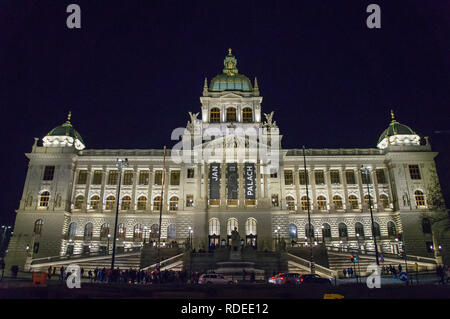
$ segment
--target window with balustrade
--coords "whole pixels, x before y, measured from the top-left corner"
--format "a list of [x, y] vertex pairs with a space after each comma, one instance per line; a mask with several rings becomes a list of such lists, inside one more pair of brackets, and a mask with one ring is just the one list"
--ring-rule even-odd
[[226, 118], [227, 122], [235, 122], [236, 120], [236, 109], [234, 107], [230, 107], [226, 109]]
[[139, 172], [139, 176], [138, 183], [140, 185], [148, 185], [149, 181], [149, 171], [145, 170], [143, 170]]
[[117, 185], [118, 183], [118, 171], [116, 170], [111, 170], [108, 172], [108, 176], [107, 183], [109, 185]]
[[121, 209], [122, 210], [130, 210], [131, 208], [131, 197], [127, 196], [125, 196], [122, 198]]
[[291, 196], [287, 196], [286, 199], [286, 205], [288, 210], [291, 211], [295, 211], [295, 199]]
[[325, 184], [324, 172], [322, 170], [318, 170], [314, 172], [315, 178], [315, 183], [316, 185], [320, 185]]
[[90, 208], [95, 210], [98, 209], [99, 209], [100, 201], [100, 197], [97, 195], [95, 195], [91, 197], [90, 202]]
[[323, 196], [318, 196], [317, 199], [317, 203], [318, 209], [323, 211], [326, 210], [327, 210], [327, 199]]
[[384, 184], [386, 183], [386, 179], [384, 171], [384, 169], [376, 169], [376, 175], [378, 184]]
[[161, 207], [161, 196], [156, 196], [153, 200], [153, 211], [160, 211]]
[[244, 108], [242, 112], [243, 120], [244, 123], [249, 123], [253, 122], [253, 118], [252, 109], [250, 108]]
[[123, 185], [133, 185], [133, 171], [129, 170], [128, 170], [123, 173]]
[[416, 204], [417, 207], [424, 207], [425, 205], [425, 197], [423, 192], [419, 190], [416, 190], [414, 193]]
[[355, 210], [359, 208], [358, 199], [355, 195], [350, 195], [349, 197], [349, 201], [350, 209]]
[[93, 174], [92, 180], [92, 184], [95, 185], [101, 185], [102, 183], [103, 172], [100, 170], [95, 170]]
[[115, 202], [115, 197], [111, 195], [106, 198], [105, 207], [106, 210], [112, 210], [114, 208]]
[[292, 170], [285, 170], [284, 173], [285, 181], [285, 185], [293, 185], [293, 174]]
[[380, 197], [380, 204], [382, 209], [388, 209], [389, 207], [389, 199], [386, 194], [381, 194]]
[[178, 170], [172, 170], [170, 173], [170, 185], [174, 185], [175, 186], [180, 184], [180, 171]]
[[84, 196], [82, 195], [78, 195], [75, 199], [74, 205], [74, 209], [81, 209], [83, 207], [84, 201]]
[[162, 185], [162, 170], [156, 170], [154, 176], [154, 184], [157, 185]]
[[309, 203], [309, 208], [311, 208], [311, 202], [312, 201], [308, 200], [307, 196], [302, 196], [301, 199], [301, 208], [303, 211], [307, 211], [308, 209], [308, 205]]
[[340, 184], [340, 175], [338, 170], [331, 170], [330, 173], [330, 177], [331, 183], [336, 185]]
[[408, 166], [409, 168], [410, 178], [414, 180], [419, 180], [421, 179], [420, 168], [419, 170], [419, 165], [410, 165]]
[[137, 205], [137, 209], [140, 210], [146, 210], [147, 204], [147, 198], [145, 196], [141, 196], [138, 198]]
[[354, 171], [353, 170], [349, 170], [345, 172], [346, 180], [347, 184], [352, 185], [356, 184], [356, 180]]
[[178, 204], [179, 198], [176, 196], [174, 196], [170, 198], [169, 205], [169, 210], [172, 211], [177, 211], [178, 209]]
[[336, 196], [333, 196], [333, 200], [334, 208], [338, 210], [344, 209], [343, 208], [343, 204], [342, 197], [338, 195], [334, 195]]
[[220, 109], [218, 108], [212, 108], [210, 112], [210, 123], [220, 123]]
[[302, 185], [306, 185], [308, 183], [309, 185], [308, 172], [307, 170], [305, 173], [305, 170], [300, 170], [299, 173], [299, 184]]

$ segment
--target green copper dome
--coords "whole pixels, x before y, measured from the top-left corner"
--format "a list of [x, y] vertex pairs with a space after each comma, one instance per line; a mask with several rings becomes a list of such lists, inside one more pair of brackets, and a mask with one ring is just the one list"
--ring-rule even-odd
[[47, 135], [48, 136], [69, 136], [75, 139], [78, 139], [81, 143], [85, 144], [80, 134], [75, 130], [70, 122], [66, 122], [66, 123], [56, 127], [50, 131]]
[[226, 91], [240, 91], [251, 92], [253, 89], [251, 82], [247, 76], [238, 73], [238, 69], [236, 68], [237, 60], [231, 52], [230, 48], [228, 54], [224, 60], [224, 66], [223, 73], [216, 76], [211, 80], [209, 87], [209, 91], [215, 92]]
[[377, 145], [386, 137], [388, 137], [399, 134], [402, 135], [416, 135], [416, 133], [409, 127], [405, 125], [398, 122], [394, 119], [394, 114], [392, 110], [391, 113], [392, 120], [390, 124], [387, 129], [385, 129], [378, 139]]

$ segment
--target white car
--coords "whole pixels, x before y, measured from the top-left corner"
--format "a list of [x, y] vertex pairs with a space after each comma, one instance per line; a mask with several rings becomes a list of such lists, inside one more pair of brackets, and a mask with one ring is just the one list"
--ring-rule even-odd
[[199, 279], [198, 284], [232, 284], [236, 283], [236, 280], [233, 280], [224, 276], [220, 274], [210, 273], [212, 274], [202, 274]]

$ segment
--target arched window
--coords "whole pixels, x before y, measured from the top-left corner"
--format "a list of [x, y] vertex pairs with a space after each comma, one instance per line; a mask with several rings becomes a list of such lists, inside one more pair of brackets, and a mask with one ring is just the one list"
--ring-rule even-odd
[[235, 122], [236, 120], [236, 109], [233, 107], [228, 107], [226, 111], [226, 118], [227, 122]]
[[[307, 196], [302, 196], [301, 199], [301, 207], [303, 211], [307, 211], [308, 209], [308, 203]], [[309, 205], [311, 208], [311, 203], [309, 200]]]
[[297, 226], [294, 224], [290, 224], [289, 227], [289, 234], [290, 238], [294, 239], [294, 238], [296, 239], [298, 237], [297, 232]]
[[246, 231], [246, 235], [256, 235], [257, 233], [257, 222], [255, 218], [249, 218], [246, 220], [245, 227]]
[[432, 232], [431, 223], [429, 219], [427, 218], [423, 218], [422, 221], [422, 230], [424, 234], [431, 234]]
[[389, 208], [389, 199], [385, 194], [381, 194], [380, 197], [380, 201], [381, 207], [382, 209], [386, 209]]
[[50, 194], [48, 191], [45, 191], [41, 193], [40, 198], [40, 207], [48, 207]]
[[153, 211], [160, 211], [161, 207], [161, 196], [156, 196], [153, 200]]
[[380, 225], [378, 223], [374, 222], [373, 227], [373, 233], [375, 236], [376, 237], [380, 237], [381, 235], [380, 229]]
[[100, 237], [103, 238], [107, 237], [109, 234], [109, 224], [107, 223], [105, 223], [101, 225], [100, 232]]
[[43, 220], [41, 219], [39, 219], [35, 221], [34, 228], [34, 234], [36, 235], [40, 235], [42, 231], [43, 224]]
[[370, 198], [370, 203], [373, 209], [373, 200], [372, 196], [366, 195], [364, 195], [365, 208], [366, 206], [369, 210], [369, 200]]
[[307, 223], [305, 226], [305, 237], [310, 238], [310, 237], [314, 238], [315, 237], [314, 230], [314, 226], [311, 224]]
[[238, 230], [238, 220], [235, 218], [229, 218], [227, 222], [227, 235], [231, 236], [231, 232], [236, 228], [237, 232]]
[[100, 198], [98, 195], [95, 195], [91, 197], [90, 201], [90, 205], [91, 209], [97, 209], [99, 208]]
[[131, 204], [131, 198], [129, 196], [125, 196], [122, 198], [121, 209], [122, 210], [130, 210]]
[[75, 222], [71, 222], [69, 225], [68, 232], [68, 236], [71, 237], [75, 237], [77, 233], [77, 224]]
[[333, 202], [335, 209], [343, 209], [343, 204], [342, 199], [339, 195], [335, 195], [334, 197], [333, 195]]
[[396, 236], [397, 234], [396, 227], [394, 223], [395, 222], [389, 221], [387, 224], [388, 235], [391, 236]]
[[143, 228], [141, 224], [137, 224], [134, 226], [133, 233], [133, 238], [136, 239], [140, 239], [142, 238]]
[[124, 239], [126, 234], [126, 228], [123, 223], [122, 223], [118, 225], [117, 236], [119, 238]]
[[339, 223], [338, 227], [339, 235], [340, 238], [347, 238], [348, 236], [348, 234], [347, 225], [343, 223]]
[[415, 196], [416, 206], [421, 207], [425, 206], [425, 200], [424, 193], [422, 191], [418, 190], [417, 189], [414, 193]]
[[325, 197], [323, 196], [318, 196], [317, 199], [318, 209], [321, 210], [327, 210], [327, 201]]
[[287, 196], [286, 199], [286, 205], [288, 210], [291, 211], [295, 211], [295, 201], [293, 197], [291, 196]]
[[359, 222], [358, 222], [356, 223], [355, 224], [355, 236], [357, 237], [364, 238], [365, 235], [364, 230], [363, 224]]
[[169, 210], [172, 211], [177, 211], [178, 209], [178, 204], [179, 198], [176, 196], [174, 196], [170, 198], [169, 205]]
[[349, 202], [350, 208], [354, 210], [359, 208], [358, 203], [358, 198], [354, 195], [350, 195], [349, 198]]
[[210, 112], [210, 123], [220, 123], [220, 109], [218, 108], [212, 108]]
[[167, 238], [170, 239], [176, 239], [176, 224], [170, 224], [169, 226], [168, 224], [167, 233]]
[[331, 232], [331, 228], [329, 224], [325, 223], [322, 226], [322, 237], [325, 239], [331, 238], [332, 237]]
[[245, 123], [251, 123], [253, 120], [252, 109], [250, 108], [244, 108], [242, 112], [242, 116], [244, 124]]
[[159, 236], [159, 225], [157, 224], [153, 224], [150, 228], [150, 238], [158, 238]]
[[85, 225], [84, 232], [84, 239], [86, 239], [87, 240], [92, 239], [93, 233], [93, 225], [92, 223], [88, 223]]
[[137, 205], [137, 209], [140, 210], [146, 210], [147, 198], [145, 196], [141, 196], [138, 198]]
[[83, 205], [84, 201], [84, 196], [82, 195], [78, 195], [75, 200], [74, 207], [76, 209], [81, 209]]
[[220, 235], [220, 223], [218, 219], [217, 218], [213, 218], [209, 220], [209, 235]]
[[114, 208], [115, 202], [115, 197], [111, 195], [106, 198], [105, 209], [108, 210], [112, 210]]

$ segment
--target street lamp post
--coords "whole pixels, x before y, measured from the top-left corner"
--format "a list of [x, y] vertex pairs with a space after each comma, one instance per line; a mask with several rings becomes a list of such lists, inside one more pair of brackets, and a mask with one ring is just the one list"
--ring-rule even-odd
[[126, 157], [125, 159], [117, 158], [116, 163], [116, 164], [118, 168], [119, 175], [118, 188], [116, 200], [116, 209], [115, 222], [114, 231], [113, 242], [112, 253], [111, 270], [114, 270], [115, 256], [116, 247], [117, 235], [118, 220], [119, 210], [120, 190], [122, 181], [122, 168], [124, 167], [128, 167], [128, 160]]
[[110, 247], [109, 249], [110, 239], [111, 235], [109, 233], [107, 236], [107, 255], [109, 255], [109, 253]]
[[164, 195], [165, 179], [166, 169], [165, 165], [166, 151], [166, 146], [164, 146], [163, 153], [163, 161], [162, 180], [161, 193], [160, 214], [159, 218], [158, 239], [158, 243], [157, 248], [158, 258], [157, 267], [158, 271], [160, 270], [160, 266], [161, 258], [160, 251], [161, 231], [162, 215], [164, 200]]
[[304, 169], [305, 178], [306, 194], [307, 204], [308, 224], [308, 230], [310, 242], [310, 264], [311, 274], [315, 274], [315, 268], [313, 254], [313, 249], [311, 231], [312, 226], [311, 222], [310, 209], [310, 205], [308, 187], [309, 179], [307, 174], [306, 163], [305, 147], [303, 144], [303, 149]]
[[374, 241], [375, 249], [375, 253], [377, 266], [379, 266], [379, 257], [377, 244], [375, 230], [373, 213], [372, 209], [372, 205], [370, 193], [369, 182], [370, 172], [368, 167], [363, 167], [365, 166], [361, 165], [361, 173], [364, 173], [366, 176], [366, 183], [368, 196], [369, 204], [369, 208], [371, 217], [372, 235]]

